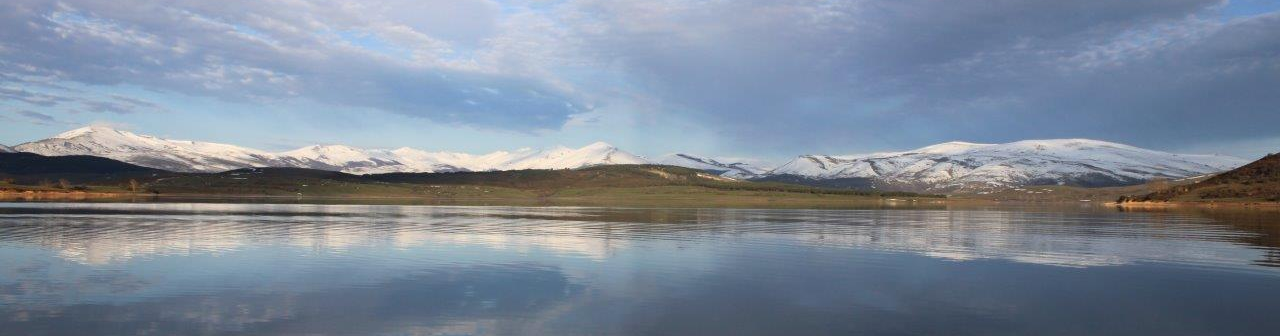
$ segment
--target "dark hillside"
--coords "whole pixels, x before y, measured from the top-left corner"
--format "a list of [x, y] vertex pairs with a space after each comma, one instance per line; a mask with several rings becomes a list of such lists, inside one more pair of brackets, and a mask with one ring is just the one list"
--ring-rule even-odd
[[36, 184], [53, 180], [66, 179], [73, 183], [102, 185], [122, 183], [130, 179], [149, 180], [176, 175], [175, 173], [135, 165], [111, 159], [92, 156], [45, 156], [29, 153], [0, 153], [0, 178], [9, 179], [16, 184]]
[[1200, 201], [1223, 200], [1270, 201], [1280, 201], [1280, 154], [1271, 154], [1257, 161], [1227, 172], [1218, 175], [1204, 181], [1189, 185], [1171, 188], [1166, 190], [1145, 195], [1132, 197], [1121, 197], [1120, 202], [1147, 201]]

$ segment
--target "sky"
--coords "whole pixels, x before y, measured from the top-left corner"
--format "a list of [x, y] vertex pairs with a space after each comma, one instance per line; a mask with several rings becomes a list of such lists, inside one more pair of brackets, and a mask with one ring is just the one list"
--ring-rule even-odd
[[802, 154], [845, 154], [909, 149], [946, 141], [998, 143], [1029, 139], [1092, 138], [1175, 152], [1226, 154], [1254, 158], [1280, 149], [1280, 0], [1152, 0], [880, 0], [512, 0], [172, 0], [6, 0], [0, 3], [0, 143], [10, 145], [40, 139], [83, 125], [102, 124], [156, 136], [227, 143], [269, 150], [286, 150], [313, 144], [479, 152], [526, 147], [580, 146], [601, 140], [646, 157], [678, 152], [731, 157], [782, 158]]

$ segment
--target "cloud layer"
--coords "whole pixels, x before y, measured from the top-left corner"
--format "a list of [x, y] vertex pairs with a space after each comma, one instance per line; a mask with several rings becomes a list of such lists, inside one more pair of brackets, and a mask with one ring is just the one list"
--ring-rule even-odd
[[[529, 74], [504, 71], [497, 65], [480, 62], [478, 57], [458, 57], [456, 48], [493, 48], [474, 35], [491, 35], [496, 23], [485, 24], [483, 17], [495, 15], [496, 6], [483, 1], [443, 1], [374, 3], [333, 1], [121, 1], [5, 1], [0, 16], [0, 70], [12, 78], [37, 77], [95, 85], [123, 84], [240, 101], [257, 101], [300, 97], [332, 104], [374, 108], [443, 121], [513, 129], [555, 128], [580, 110], [567, 90]], [[429, 11], [432, 17], [458, 17], [456, 23], [411, 25], [394, 19], [415, 17], [414, 10]], [[97, 104], [88, 109], [115, 112], [115, 107]]]
[[770, 139], [785, 146], [835, 142], [968, 139], [991, 141], [1051, 137], [1101, 137], [1150, 145], [1170, 141], [1200, 141], [1266, 134], [1267, 125], [1280, 121], [1280, 26], [1276, 13], [1253, 17], [1224, 19], [1219, 14], [1221, 1], [952, 1], [908, 0], [904, 1], [648, 1], [642, 2], [582, 1], [592, 28], [586, 38], [597, 53], [620, 61], [654, 93], [687, 107], [694, 115], [730, 131], [741, 139]]
[[482, 0], [282, 1], [10, 0], [0, 6], [0, 100], [24, 109], [56, 107], [102, 113], [173, 110], [132, 96], [87, 97], [75, 88], [124, 86], [250, 103], [301, 98], [340, 107], [366, 108], [477, 127], [523, 131], [558, 129], [601, 106], [644, 106], [628, 113], [691, 121], [704, 126], [724, 142], [783, 151], [913, 146], [942, 140], [1005, 141], [1029, 138], [1092, 137], [1160, 148], [1275, 137], [1270, 126], [1280, 122], [1280, 12], [1240, 10], [1221, 0], [1080, 0], [874, 1], [790, 0], [632, 0], [494, 1]]

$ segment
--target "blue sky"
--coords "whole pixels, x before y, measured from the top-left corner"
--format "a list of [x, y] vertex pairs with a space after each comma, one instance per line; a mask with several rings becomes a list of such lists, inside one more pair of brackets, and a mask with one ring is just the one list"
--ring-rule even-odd
[[806, 153], [851, 153], [912, 148], [945, 141], [1002, 142], [1036, 138], [1094, 138], [1177, 152], [1221, 153], [1252, 157], [1280, 150], [1280, 37], [1280, 2], [1197, 0], [854, 1], [808, 0], [586, 0], [168, 1], [10, 0], [0, 4], [0, 143], [14, 145], [91, 123], [108, 124], [145, 134], [228, 143], [281, 151], [317, 143], [480, 152], [521, 147], [578, 146], [602, 140], [643, 155], [688, 152], [723, 156], [777, 158]]

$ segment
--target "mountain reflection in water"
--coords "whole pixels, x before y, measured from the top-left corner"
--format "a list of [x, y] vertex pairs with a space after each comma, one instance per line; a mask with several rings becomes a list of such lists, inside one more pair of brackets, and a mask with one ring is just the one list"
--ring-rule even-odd
[[92, 204], [0, 203], [0, 329], [18, 334], [230, 334], [453, 335], [554, 334], [558, 335], [943, 333], [956, 334], [1266, 334], [1280, 326], [1268, 313], [1280, 305], [1280, 214], [1267, 211], [1179, 210], [1128, 212], [1097, 207], [816, 210], [658, 209], [226, 204]]

